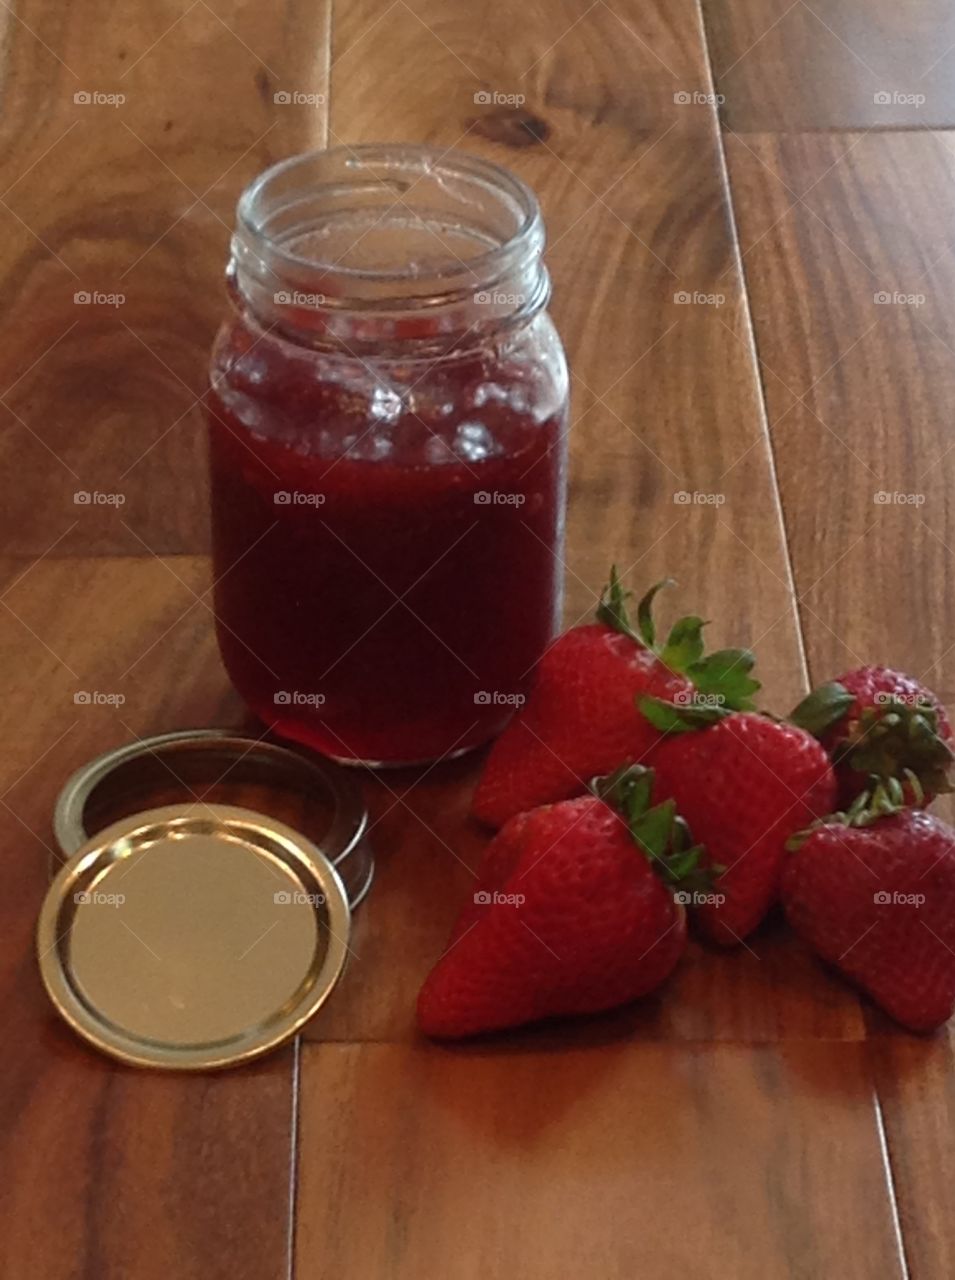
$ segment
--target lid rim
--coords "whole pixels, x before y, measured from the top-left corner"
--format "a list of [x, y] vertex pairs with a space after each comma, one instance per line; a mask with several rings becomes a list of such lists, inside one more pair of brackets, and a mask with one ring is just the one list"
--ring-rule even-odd
[[[362, 849], [371, 818], [355, 782], [329, 764], [263, 738], [250, 738], [226, 728], [198, 728], [167, 732], [120, 745], [91, 759], [70, 774], [56, 798], [53, 816], [54, 838], [67, 859], [100, 834], [86, 829], [86, 808], [95, 791], [124, 766], [149, 755], [162, 760], [200, 750], [205, 744], [232, 751], [236, 758], [234, 764], [244, 761], [282, 768], [305, 779], [307, 785], [324, 788], [334, 803], [334, 813], [322, 843], [322, 854], [337, 867]], [[368, 851], [372, 872], [349, 900], [354, 909], [368, 891], [373, 873], [373, 859]]]
[[[290, 1041], [327, 1001], [342, 974], [348, 950], [351, 915], [346, 889], [334, 865], [314, 843], [287, 825], [242, 807], [204, 804], [162, 806], [113, 823], [79, 849], [60, 869], [44, 897], [36, 928], [36, 952], [42, 983], [59, 1016], [85, 1041], [113, 1059], [138, 1068], [162, 1070], [213, 1071], [240, 1065], [270, 1053]], [[315, 925], [324, 941], [313, 982], [273, 1033], [266, 1033], [267, 1022], [259, 1022], [251, 1030], [204, 1043], [184, 1045], [147, 1036], [137, 1037], [97, 1010], [74, 980], [65, 953], [76, 912], [75, 906], [66, 929], [61, 928], [63, 909], [81, 878], [105, 860], [118, 840], [131, 837], [137, 830], [165, 825], [182, 829], [197, 817], [218, 819], [224, 826], [253, 832], [265, 826], [271, 843], [277, 843], [290, 854], [289, 869], [303, 868], [302, 885], [316, 884], [322, 889], [322, 919]], [[225, 1047], [232, 1041], [237, 1047], [230, 1052]]]

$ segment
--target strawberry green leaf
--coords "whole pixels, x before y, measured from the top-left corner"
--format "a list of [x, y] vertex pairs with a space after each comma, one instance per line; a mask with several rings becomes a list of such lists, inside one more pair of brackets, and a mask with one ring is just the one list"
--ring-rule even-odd
[[750, 674], [756, 660], [751, 651], [744, 649], [724, 649], [713, 653], [690, 666], [686, 672], [700, 694], [720, 699], [720, 705], [730, 710], [751, 710], [754, 706], [752, 695], [762, 687]]
[[653, 774], [644, 765], [623, 765], [611, 774], [593, 778], [589, 784], [589, 791], [622, 813], [627, 814], [631, 811], [639, 813], [649, 807], [652, 792]]
[[661, 661], [674, 671], [683, 673], [692, 665], [700, 661], [704, 651], [702, 629], [706, 624], [702, 618], [691, 615], [677, 621], [672, 628], [665, 645], [660, 654]]
[[638, 629], [645, 644], [651, 649], [655, 647], [656, 629], [652, 614], [653, 601], [660, 590], [674, 584], [674, 579], [666, 578], [653, 585], [640, 600], [637, 607]]
[[632, 594], [624, 589], [615, 565], [611, 565], [608, 585], [603, 590], [596, 614], [596, 620], [631, 638], [637, 643], [655, 651], [656, 629], [652, 614], [653, 599], [663, 587], [674, 585], [674, 580], [669, 578], [660, 581], [652, 586], [639, 602], [637, 608], [637, 630], [633, 628], [629, 617], [628, 602]]
[[884, 782], [909, 776], [916, 778], [922, 793], [940, 794], [953, 790], [952, 771], [955, 755], [947, 741], [940, 735], [937, 710], [928, 700], [911, 703], [889, 696], [877, 705], [856, 710], [856, 697], [839, 682], [833, 681], [820, 686], [805, 697], [789, 716], [790, 722], [819, 738], [837, 727], [837, 740], [832, 754], [837, 766], [845, 763], [856, 772]]
[[638, 700], [637, 704], [640, 711], [653, 726], [664, 733], [673, 734], [695, 730], [715, 724], [730, 713], [724, 707], [713, 705], [697, 705], [690, 702], [679, 705], [643, 694]]
[[[905, 770], [902, 779], [895, 777], [873, 777], [871, 788], [859, 794], [847, 811], [835, 813], [816, 820], [806, 828], [797, 832], [788, 839], [785, 846], [788, 851], [796, 852], [813, 832], [823, 827], [835, 825], [862, 828], [870, 826], [882, 819], [922, 804], [924, 797], [920, 781], [913, 772]], [[907, 796], [906, 787], [910, 790]]]
[[660, 859], [665, 855], [670, 841], [675, 813], [675, 802], [671, 799], [649, 809], [644, 813], [635, 815], [629, 813], [631, 835], [653, 859]]
[[841, 683], [834, 681], [819, 686], [803, 699], [791, 713], [788, 718], [792, 723], [818, 738], [837, 723], [853, 705], [855, 698]]
[[[702, 846], [697, 845], [678, 852], [670, 856], [666, 863], [666, 873], [673, 883], [684, 885], [697, 870], [705, 873], [706, 869], [699, 866], [699, 861], [703, 851]], [[712, 878], [707, 876], [706, 881], [698, 881], [698, 887], [709, 887]]]
[[706, 867], [701, 861], [705, 854], [704, 847], [694, 844], [686, 823], [677, 813], [672, 798], [651, 807], [654, 778], [653, 770], [640, 765], [621, 767], [611, 775], [594, 779], [590, 784], [592, 792], [620, 812], [638, 848], [649, 860], [654, 869], [669, 887], [697, 891], [708, 891], [713, 887], [713, 876], [723, 870]]
[[677, 814], [674, 819], [674, 828], [673, 839], [674, 847], [679, 851], [689, 848], [692, 844], [692, 836], [688, 825], [685, 820], [681, 815]]
[[683, 616], [673, 625], [662, 648], [657, 646], [657, 633], [652, 611], [656, 594], [666, 586], [673, 585], [673, 579], [667, 578], [655, 583], [638, 602], [636, 613], [636, 628], [631, 624], [627, 603], [631, 594], [624, 589], [616, 567], [612, 565], [596, 614], [597, 620], [655, 653], [663, 664], [676, 673], [685, 675], [705, 697], [698, 700], [731, 710], [749, 710], [754, 708], [752, 697], [761, 687], [751, 674], [755, 659], [747, 649], [724, 649], [705, 656], [702, 632], [707, 623], [697, 615]]
[[604, 587], [596, 613], [597, 621], [627, 636], [642, 646], [645, 640], [635, 632], [630, 622], [627, 602], [632, 594], [624, 589], [615, 565], [611, 565], [608, 585]]

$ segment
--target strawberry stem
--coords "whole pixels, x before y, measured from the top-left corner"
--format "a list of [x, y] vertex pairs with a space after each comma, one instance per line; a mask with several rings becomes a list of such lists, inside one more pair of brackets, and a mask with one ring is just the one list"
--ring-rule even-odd
[[820, 738], [844, 722], [839, 731], [840, 742], [833, 755], [834, 763], [847, 765], [856, 772], [886, 780], [911, 775], [917, 776], [923, 793], [943, 794], [953, 789], [950, 773], [955, 756], [950, 746], [939, 733], [938, 712], [927, 699], [911, 704], [888, 694], [878, 706], [867, 706], [854, 713], [856, 698], [841, 682], [833, 681], [814, 689], [789, 715], [791, 722]]
[[672, 578], [665, 578], [650, 587], [638, 603], [637, 612], [639, 630], [647, 647], [655, 651], [656, 629], [652, 613], [653, 602], [661, 589], [676, 584]]
[[[837, 825], [855, 828], [862, 828], [870, 826], [882, 819], [912, 808], [921, 806], [924, 796], [921, 784], [917, 776], [906, 769], [902, 779], [894, 777], [880, 778], [873, 775], [871, 788], [859, 794], [848, 810], [838, 812], [816, 820], [806, 828], [794, 834], [786, 843], [787, 850], [796, 851], [813, 831], [825, 826]], [[911, 800], [906, 794], [906, 786], [911, 790]]]
[[704, 892], [712, 889], [714, 873], [719, 873], [723, 868], [708, 868], [701, 864], [704, 847], [694, 843], [686, 822], [677, 814], [674, 801], [670, 798], [656, 805], [651, 805], [654, 783], [654, 771], [640, 765], [624, 766], [608, 776], [595, 778], [590, 785], [593, 793], [620, 812], [636, 845], [650, 861], [653, 868], [669, 887]]
[[882, 706], [865, 708], [853, 723], [845, 745], [837, 754], [837, 763], [846, 762], [855, 771], [882, 779], [917, 778], [922, 796], [926, 790], [936, 794], [953, 790], [950, 772], [954, 757], [951, 747], [938, 733], [937, 710], [926, 702], [912, 706], [891, 698]]
[[653, 650], [655, 642], [655, 626], [652, 614], [652, 603], [657, 593], [663, 588], [674, 584], [674, 579], [666, 578], [653, 585], [638, 603], [637, 610], [638, 629], [634, 629], [630, 621], [627, 601], [632, 598], [632, 593], [624, 589], [615, 565], [611, 565], [608, 584], [604, 587], [596, 613], [596, 620], [627, 636], [641, 646]]
[[[636, 606], [637, 625], [635, 630], [630, 620], [627, 602], [633, 595], [624, 588], [614, 564], [596, 612], [597, 621], [628, 637], [642, 647], [649, 649], [672, 671], [688, 677], [701, 697], [694, 701], [728, 710], [753, 710], [752, 696], [760, 689], [760, 683], [750, 675], [755, 662], [754, 655], [747, 649], [723, 649], [705, 656], [702, 631], [708, 623], [698, 615], [688, 615], [676, 620], [662, 646], [657, 644], [657, 632], [652, 610], [655, 597], [664, 587], [675, 585], [673, 578], [666, 578], [652, 585]], [[668, 732], [677, 732], [676, 720], [671, 717]], [[704, 723], [713, 723], [710, 717]]]

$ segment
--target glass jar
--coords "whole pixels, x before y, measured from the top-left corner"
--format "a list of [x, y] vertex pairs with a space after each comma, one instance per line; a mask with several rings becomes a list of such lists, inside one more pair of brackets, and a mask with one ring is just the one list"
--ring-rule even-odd
[[240, 198], [228, 272], [232, 309], [214, 344], [207, 407], [210, 438], [215, 611], [219, 646], [231, 681], [252, 710], [280, 733], [341, 761], [398, 765], [456, 755], [495, 736], [520, 702], [531, 671], [559, 625], [566, 468], [567, 374], [561, 343], [545, 310], [550, 285], [541, 257], [545, 234], [536, 197], [516, 176], [469, 154], [418, 146], [342, 147], [295, 157], [264, 172]]

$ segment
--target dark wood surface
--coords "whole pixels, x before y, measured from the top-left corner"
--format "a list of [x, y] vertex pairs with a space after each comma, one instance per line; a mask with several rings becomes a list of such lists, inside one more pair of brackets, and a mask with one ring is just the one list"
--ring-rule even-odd
[[[31, 936], [53, 853], [51, 805], [68, 772], [105, 747], [179, 726], [246, 723], [218, 661], [209, 607], [204, 447], [198, 407], [207, 349], [225, 304], [220, 280], [237, 192], [265, 164], [307, 146], [400, 138], [463, 146], [513, 167], [539, 191], [550, 233], [555, 315], [572, 361], [574, 423], [566, 572], [568, 625], [589, 613], [611, 557], [635, 586], [670, 571], [721, 642], [755, 647], [769, 705], [785, 712], [807, 686], [863, 660], [899, 663], [955, 699], [951, 590], [955, 267], [948, 245], [955, 201], [953, 20], [945, 8], [752, 0], [731, 7], [685, 0], [530, 1], [305, 3], [54, 4], [30, 0], [0, 7], [4, 35], [0, 260], [7, 319], [0, 354], [2, 798], [6, 876], [0, 898], [0, 985], [9, 1039], [0, 1070], [0, 1273], [14, 1280], [161, 1280], [171, 1277], [557, 1277], [942, 1277], [955, 1271], [950, 1038], [916, 1039], [893, 1029], [769, 921], [744, 950], [716, 954], [696, 943], [659, 996], [606, 1017], [445, 1050], [423, 1044], [413, 1031], [413, 999], [468, 888], [486, 838], [465, 819], [478, 761], [366, 779], [379, 867], [375, 890], [357, 916], [347, 976], [301, 1042], [254, 1068], [203, 1080], [127, 1072], [80, 1047], [47, 1006], [34, 965]], [[83, 689], [123, 694], [120, 707], [76, 705]], [[76, 504], [81, 491], [122, 494], [122, 506]], [[120, 106], [74, 103], [80, 92], [126, 95]], [[81, 291], [125, 296], [120, 306], [73, 301]], [[519, 105], [482, 105], [480, 91], [523, 96]], [[720, 494], [720, 504], [680, 504], [679, 492]], [[274, 101], [281, 90], [322, 98], [309, 106]]]

